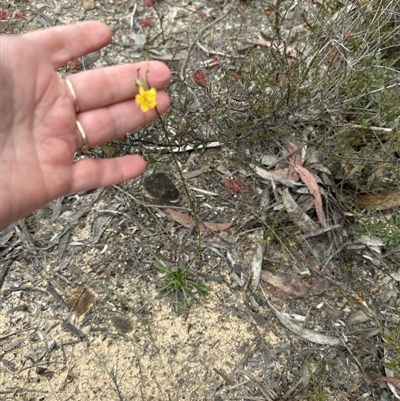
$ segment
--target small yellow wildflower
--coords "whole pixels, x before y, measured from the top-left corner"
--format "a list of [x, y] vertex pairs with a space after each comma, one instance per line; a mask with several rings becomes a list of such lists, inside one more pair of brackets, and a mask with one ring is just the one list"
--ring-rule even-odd
[[136, 104], [141, 108], [142, 112], [146, 112], [150, 109], [154, 109], [157, 105], [156, 100], [156, 92], [155, 88], [151, 88], [147, 90], [144, 88], [144, 84], [139, 80], [137, 80], [137, 84], [139, 89], [139, 93], [136, 95], [135, 100]]

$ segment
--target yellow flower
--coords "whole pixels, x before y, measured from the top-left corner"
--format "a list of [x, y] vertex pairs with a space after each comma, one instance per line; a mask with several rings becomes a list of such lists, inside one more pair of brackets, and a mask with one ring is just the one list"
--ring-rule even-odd
[[144, 89], [144, 84], [142, 83], [138, 83], [139, 92], [136, 96], [135, 99], [136, 104], [141, 108], [142, 112], [146, 112], [150, 109], [154, 109], [157, 105], [156, 100], [156, 92], [155, 88], [151, 88], [147, 90]]

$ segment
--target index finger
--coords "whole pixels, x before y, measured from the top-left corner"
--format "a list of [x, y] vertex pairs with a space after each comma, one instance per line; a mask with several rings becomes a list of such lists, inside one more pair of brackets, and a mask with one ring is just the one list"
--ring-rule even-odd
[[95, 70], [84, 71], [77, 74], [72, 74], [67, 77], [73, 85], [76, 96], [79, 101], [80, 110], [83, 111], [104, 107], [113, 104], [122, 102], [134, 98], [138, 91], [136, 80], [137, 76], [143, 82], [158, 90], [170, 83], [171, 73], [168, 67], [163, 63], [156, 61], [143, 61], [137, 63], [114, 66], [107, 67]]
[[99, 49], [110, 43], [112, 35], [111, 31], [105, 24], [94, 21], [87, 21], [72, 25], [59, 26], [32, 32], [21, 36], [26, 40], [34, 42], [35, 46], [39, 45], [43, 51], [47, 54], [55, 68], [59, 68], [71, 60]]

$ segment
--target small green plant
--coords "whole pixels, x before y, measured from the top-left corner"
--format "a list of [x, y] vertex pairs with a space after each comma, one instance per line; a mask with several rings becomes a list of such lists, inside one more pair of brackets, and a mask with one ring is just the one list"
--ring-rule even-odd
[[148, 249], [148, 251], [155, 260], [154, 267], [159, 271], [163, 273], [162, 281], [163, 283], [159, 290], [161, 297], [166, 297], [172, 293], [174, 297], [174, 304], [176, 313], [180, 315], [181, 307], [181, 302], [183, 301], [186, 307], [190, 307], [191, 303], [190, 299], [190, 295], [193, 291], [197, 291], [200, 295], [205, 295], [208, 291], [206, 286], [202, 284], [187, 278], [187, 269], [169, 267], [156, 256], [152, 249]]
[[378, 236], [382, 239], [383, 243], [387, 249], [393, 249], [399, 246], [400, 242], [400, 216], [393, 217], [393, 216], [389, 218], [385, 217], [374, 217], [368, 220], [364, 219], [356, 225], [355, 230], [357, 237], [361, 237], [363, 235], [374, 235]]
[[400, 359], [400, 340], [399, 335], [397, 331], [389, 331], [381, 335], [383, 340], [383, 346], [386, 350], [388, 354], [388, 358], [385, 358], [385, 366], [390, 369], [397, 374], [399, 373]]

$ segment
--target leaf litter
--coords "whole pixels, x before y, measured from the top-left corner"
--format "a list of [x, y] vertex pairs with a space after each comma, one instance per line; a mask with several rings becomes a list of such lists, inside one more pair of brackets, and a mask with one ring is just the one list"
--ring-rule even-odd
[[[50, 401], [79, 394], [88, 399], [98, 399], [105, 394], [121, 399], [182, 399], [190, 393], [193, 400], [225, 398], [235, 393], [242, 398], [277, 397], [284, 399], [306, 396], [317, 387], [332, 401], [363, 397], [363, 375], [352, 363], [354, 358], [361, 359], [365, 369], [382, 372], [382, 363], [365, 349], [379, 349], [379, 329], [371, 319], [346, 327], [347, 317], [360, 307], [347, 286], [365, 284], [364, 276], [373, 283], [362, 295], [363, 307], [377, 304], [380, 288], [392, 287], [391, 266], [398, 264], [397, 254], [382, 252], [378, 260], [366, 243], [341, 248], [341, 244], [354, 242], [351, 225], [343, 220], [333, 177], [330, 184], [321, 173], [336, 169], [332, 165], [315, 168], [308, 153], [303, 166], [299, 150], [289, 157], [280, 144], [250, 148], [232, 133], [227, 145], [218, 131], [209, 129], [217, 122], [207, 106], [199, 105], [175, 116], [193, 126], [191, 116], [202, 115], [201, 123], [196, 128], [196, 141], [176, 128], [173, 148], [167, 147], [157, 126], [128, 136], [119, 151], [123, 153], [144, 138], [141, 150], [158, 171], [166, 171], [171, 180], [178, 176], [169, 156], [172, 151], [178, 155], [181, 168], [193, 172], [191, 193], [199, 213], [203, 238], [201, 256], [191, 273], [218, 279], [208, 281], [209, 295], [193, 303], [191, 310], [178, 319], [172, 314], [173, 306], [156, 297], [155, 272], [144, 250], [150, 245], [167, 260], [186, 267], [195, 255], [195, 222], [191, 214], [181, 213], [175, 220], [164, 205], [150, 205], [139, 179], [122, 185], [119, 191], [112, 188], [69, 196], [29, 217], [2, 236], [2, 264], [8, 268], [3, 285], [3, 306], [0, 321], [3, 358], [20, 377], [3, 371], [1, 386], [18, 385], [11, 390], [21, 393], [43, 359], [54, 365], [53, 376], [46, 381], [30, 380], [28, 394], [45, 392]], [[181, 79], [188, 81], [195, 71], [204, 71], [210, 88], [217, 83], [214, 74], [228, 66], [239, 80], [250, 72], [243, 56], [227, 49], [239, 49], [248, 42], [258, 40], [259, 31], [267, 31], [272, 27], [261, 2], [208, 2], [207, 19], [199, 18], [198, 10], [204, 9], [204, 2], [174, 1], [154, 2], [154, 9], [137, 2], [135, 21], [148, 17], [154, 24], [145, 28], [129, 24], [134, 4], [129, 1], [117, 4], [92, 4], [85, 10], [84, 18], [105, 20], [112, 25], [114, 36], [112, 45], [101, 51], [93, 66], [130, 62], [145, 56], [167, 60]], [[32, 17], [28, 10], [25, 21], [12, 21], [1, 26], [14, 32], [82, 20], [82, 10], [72, 4], [68, 9], [44, 0], [40, 5], [41, 21]], [[325, 217], [315, 202], [315, 182], [307, 189], [298, 179], [294, 166], [302, 166], [317, 180], [324, 182]], [[204, 173], [203, 167], [222, 164], [243, 184], [240, 191], [225, 192], [220, 175]], [[228, 88], [236, 93], [223, 92], [230, 103], [225, 112], [231, 116], [239, 98], [244, 114], [247, 100], [236, 81]], [[291, 57], [286, 50], [297, 49], [295, 42], [280, 48], [271, 41], [251, 48], [256, 53], [262, 46], [278, 57]], [[266, 285], [275, 287], [276, 302], [270, 312], [259, 293]], [[334, 327], [343, 332], [350, 350], [336, 353], [338, 337], [325, 335]], [[383, 301], [381, 314], [392, 327], [395, 321], [394, 300]], [[172, 109], [188, 99], [179, 90], [179, 79], [171, 83]], [[237, 141], [245, 156], [239, 165], [232, 161], [231, 147]], [[82, 289], [90, 289], [97, 303], [86, 301], [77, 309]], [[275, 159], [275, 165], [262, 170], [256, 163], [265, 156]], [[190, 96], [202, 100], [202, 87], [188, 85]], [[310, 330], [295, 323], [291, 316], [303, 316]], [[355, 167], [348, 178], [351, 184], [357, 184], [358, 171]], [[65, 308], [64, 294], [71, 294], [72, 312]], [[293, 4], [283, 4], [287, 17], [293, 18]], [[318, 294], [325, 284], [313, 275], [325, 277], [330, 284], [322, 294]], [[378, 396], [379, 386], [368, 386], [369, 396]], [[359, 195], [372, 206], [383, 201]], [[24, 370], [21, 361], [33, 360], [31, 369]], [[308, 33], [301, 18], [293, 23]], [[183, 74], [173, 65], [184, 60]], [[92, 385], [100, 380], [103, 392], [98, 392]], [[190, 43], [182, 43], [181, 32], [186, 32]], [[232, 254], [236, 263], [227, 265], [225, 259]], [[312, 366], [321, 366], [317, 381]], [[165, 16], [162, 32], [157, 14]], [[322, 222], [331, 221], [336, 224], [321, 229]], [[177, 205], [188, 210], [181, 195]], [[384, 275], [379, 287], [374, 280], [377, 275]], [[310, 3], [306, 13], [320, 10]], [[95, 349], [99, 357], [94, 362], [90, 349]], [[266, 273], [266, 264], [274, 266], [273, 273]], [[231, 381], [225, 381], [216, 371], [223, 372]], [[94, 157], [101, 157], [101, 149], [94, 149]], [[219, 109], [223, 109], [224, 98], [219, 96]], [[53, 281], [50, 291], [46, 291], [47, 280]], [[259, 199], [269, 193], [265, 206]], [[364, 332], [376, 333], [366, 341]], [[293, 62], [302, 62], [298, 51]], [[215, 70], [206, 69], [205, 65], [217, 65]], [[214, 61], [213, 50], [218, 52], [218, 61]], [[284, 125], [292, 125], [291, 114]], [[146, 34], [150, 39], [145, 54]], [[377, 261], [386, 269], [376, 269]], [[286, 315], [278, 310], [293, 311]]]

